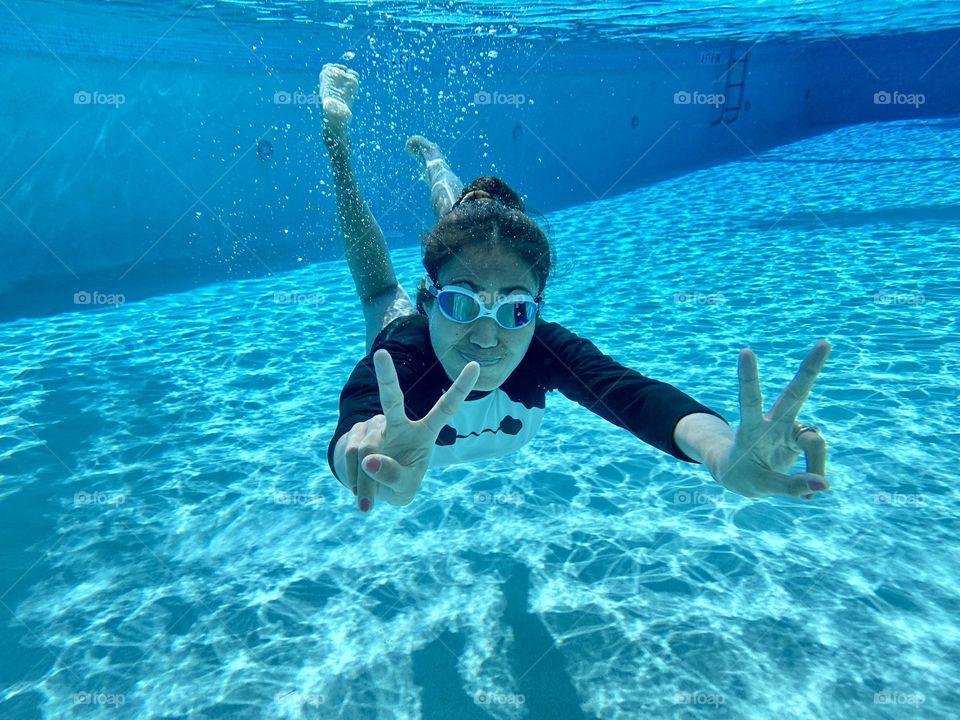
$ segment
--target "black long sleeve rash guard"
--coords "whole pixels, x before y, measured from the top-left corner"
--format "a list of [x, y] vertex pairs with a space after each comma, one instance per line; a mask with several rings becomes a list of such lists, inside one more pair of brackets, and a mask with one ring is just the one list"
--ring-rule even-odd
[[[432, 468], [496, 457], [515, 451], [535, 437], [543, 418], [547, 393], [555, 390], [654, 447], [685, 462], [696, 463], [677, 446], [672, 436], [678, 421], [690, 413], [705, 413], [725, 418], [671, 385], [648, 377], [622, 365], [590, 343], [560, 325], [537, 318], [532, 342], [520, 363], [498, 388], [488, 391], [472, 391], [439, 434], [429, 462]], [[341, 393], [339, 403], [339, 421], [328, 449], [328, 463], [335, 476], [333, 454], [337, 441], [357, 423], [382, 413], [373, 355], [378, 348], [387, 349], [393, 360], [404, 397], [407, 417], [414, 421], [423, 418], [452, 384], [431, 346], [427, 318], [418, 314], [397, 318], [381, 331], [369, 352], [355, 367]]]

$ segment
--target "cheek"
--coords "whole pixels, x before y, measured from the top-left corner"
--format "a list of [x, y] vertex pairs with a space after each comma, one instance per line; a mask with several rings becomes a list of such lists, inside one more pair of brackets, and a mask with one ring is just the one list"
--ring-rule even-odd
[[528, 350], [534, 334], [522, 330], [519, 334], [503, 336], [506, 350], [512, 364], [518, 364], [522, 359]]
[[439, 357], [443, 357], [449, 353], [451, 347], [457, 346], [461, 344], [461, 338], [464, 332], [459, 326], [448, 321], [442, 318], [431, 317], [429, 324], [430, 339], [435, 352]]

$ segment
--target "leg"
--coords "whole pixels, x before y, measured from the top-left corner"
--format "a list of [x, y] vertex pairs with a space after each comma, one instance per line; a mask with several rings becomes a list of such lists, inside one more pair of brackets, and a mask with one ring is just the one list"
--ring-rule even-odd
[[346, 258], [362, 305], [366, 323], [367, 351], [384, 325], [384, 320], [415, 312], [407, 294], [397, 281], [383, 234], [360, 193], [350, 154], [349, 123], [352, 117], [351, 104], [358, 85], [356, 74], [342, 66], [325, 64], [320, 79], [324, 124], [323, 139], [330, 154], [336, 198], [337, 215], [344, 241]]
[[397, 286], [378, 296], [362, 303], [363, 311], [366, 323], [366, 352], [369, 353], [376, 337], [389, 323], [400, 317], [417, 314], [407, 293], [401, 286]]
[[438, 220], [451, 209], [453, 204], [459, 197], [463, 187], [459, 179], [453, 172], [441, 154], [438, 146], [420, 135], [413, 135], [406, 141], [406, 150], [424, 165], [424, 179], [431, 188], [431, 203], [435, 216]]

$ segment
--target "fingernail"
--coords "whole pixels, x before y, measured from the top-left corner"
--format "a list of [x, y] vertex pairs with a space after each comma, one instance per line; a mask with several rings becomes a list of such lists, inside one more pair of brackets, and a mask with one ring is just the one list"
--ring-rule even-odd
[[367, 472], [375, 473], [380, 469], [381, 463], [379, 458], [372, 457], [365, 459], [364, 467]]
[[807, 484], [809, 489], [816, 491], [821, 491], [826, 489], [826, 485], [820, 481], [814, 480], [809, 480]]
[[365, 513], [369, 511], [371, 506], [371, 501], [367, 498], [362, 498], [360, 501], [360, 510]]
[[353, 486], [352, 491], [355, 496], [357, 496], [358, 492], [357, 488]]

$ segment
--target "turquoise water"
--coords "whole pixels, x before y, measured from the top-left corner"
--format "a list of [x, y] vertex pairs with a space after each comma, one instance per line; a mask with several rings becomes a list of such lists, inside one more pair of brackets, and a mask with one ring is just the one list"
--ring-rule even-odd
[[[747, 345], [757, 353], [767, 409], [818, 338], [829, 338], [834, 350], [799, 418], [821, 428], [830, 445], [828, 476], [834, 488], [809, 503], [779, 498], [750, 501], [722, 490], [702, 467], [677, 462], [555, 393], [538, 437], [514, 456], [431, 471], [413, 505], [361, 514], [325, 465], [341, 386], [363, 350], [363, 322], [344, 261], [107, 308], [0, 324], [0, 565], [4, 567], [1, 717], [686, 718], [952, 718], [960, 705], [956, 485], [960, 215], [960, 122], [951, 119], [853, 127], [547, 217], [561, 261], [543, 312], [631, 367], [681, 388], [737, 424], [737, 352]], [[411, 291], [419, 273], [416, 247], [393, 252], [397, 273]]]
[[15, 6], [17, 16], [61, 16], [65, 13], [96, 16], [100, 31], [115, 23], [124, 36], [168, 31], [176, 24], [178, 36], [186, 30], [198, 37], [216, 36], [219, 29], [212, 19], [237, 27], [281, 28], [292, 45], [315, 42], [318, 27], [347, 32], [358, 29], [386, 29], [397, 35], [443, 32], [445, 37], [548, 38], [561, 41], [590, 38], [599, 43], [658, 39], [697, 41], [741, 40], [753, 43], [763, 39], [830, 39], [952, 29], [956, 27], [956, 7], [948, 0], [871, 0], [857, 5], [853, 13], [849, 4], [831, 0], [742, 0], [721, 4], [683, 0], [618, 0], [614, 3], [594, 0], [540, 0], [533, 2], [474, 0], [451, 2], [447, 0], [222, 0], [165, 0], [160, 4], [140, 0], [106, 3], [96, 0], [73, 0], [67, 5], [56, 0], [6, 0], [5, 7]]

